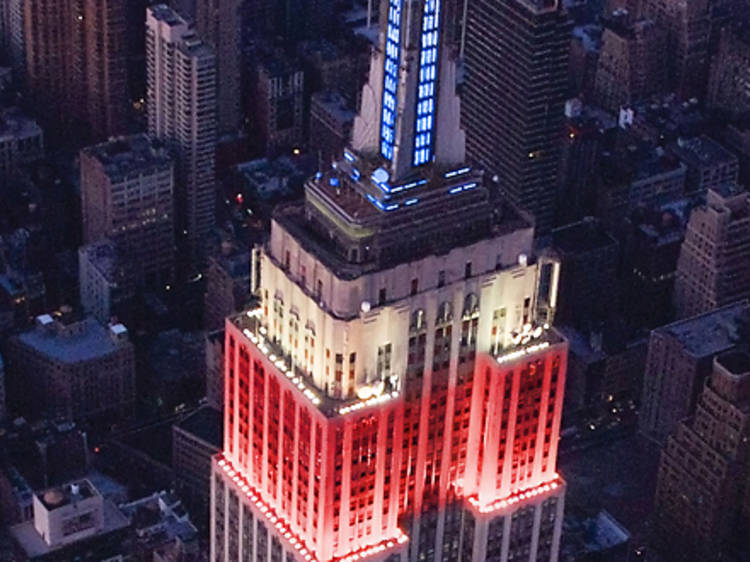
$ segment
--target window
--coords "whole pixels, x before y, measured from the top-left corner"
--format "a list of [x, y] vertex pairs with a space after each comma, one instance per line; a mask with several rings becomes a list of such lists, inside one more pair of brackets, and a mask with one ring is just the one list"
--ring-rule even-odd
[[386, 290], [385, 288], [381, 288], [379, 292], [378, 300], [378, 304], [380, 305], [384, 305], [386, 301]]
[[445, 270], [440, 270], [438, 273], [438, 284], [437, 282], [438, 287], [443, 287], [445, 284]]
[[390, 376], [391, 364], [391, 357], [392, 347], [390, 343], [378, 347], [377, 372], [378, 376], [381, 380]]
[[470, 262], [466, 262], [465, 267], [465, 278], [469, 279], [472, 275], [472, 262], [468, 261]]
[[418, 286], [419, 282], [418, 278], [414, 278], [411, 282], [411, 295], [415, 295], [418, 291]]

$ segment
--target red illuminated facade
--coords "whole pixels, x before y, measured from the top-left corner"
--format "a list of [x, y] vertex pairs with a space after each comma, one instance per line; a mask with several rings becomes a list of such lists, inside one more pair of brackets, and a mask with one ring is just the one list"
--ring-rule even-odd
[[[237, 523], [223, 518], [223, 544], [217, 545], [216, 560], [241, 560], [241, 541], [226, 530], [239, 529], [243, 501], [258, 521], [287, 541], [284, 551], [304, 560], [356, 560], [354, 554], [409, 556], [408, 536], [420, 530], [418, 522], [422, 513], [448, 511], [458, 505], [480, 519], [514, 511], [535, 500], [557, 499], [564, 488], [555, 468], [568, 345], [550, 329], [529, 344], [508, 350], [498, 357], [466, 351], [453, 378], [447, 365], [437, 364], [430, 376], [407, 376], [401, 393], [394, 391], [370, 400], [331, 400], [314, 392], [307, 376], [284, 365], [283, 352], [261, 334], [263, 315], [256, 312], [227, 321], [224, 453], [215, 460], [214, 495], [227, 502], [232, 494], [237, 500]], [[560, 536], [552, 527], [538, 542], [537, 560], [551, 560], [540, 551], [556, 551]], [[435, 537], [436, 545], [450, 544], [454, 536]], [[418, 355], [418, 333], [409, 338]]]

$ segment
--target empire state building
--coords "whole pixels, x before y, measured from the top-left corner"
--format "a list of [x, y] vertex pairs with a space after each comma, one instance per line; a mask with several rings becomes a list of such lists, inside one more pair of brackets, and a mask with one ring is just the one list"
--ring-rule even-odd
[[557, 561], [566, 485], [555, 471], [568, 345], [552, 327], [560, 265], [554, 256], [532, 255], [533, 229], [529, 220], [487, 188], [482, 172], [464, 164], [465, 146], [455, 85], [455, 64], [442, 42], [441, 0], [383, 0], [379, 47], [374, 53], [351, 143], [340, 159], [308, 180], [303, 201], [285, 204], [274, 211], [270, 239], [257, 253], [259, 307], [226, 320], [224, 450], [213, 459], [211, 485], [211, 560], [216, 562], [493, 561]]

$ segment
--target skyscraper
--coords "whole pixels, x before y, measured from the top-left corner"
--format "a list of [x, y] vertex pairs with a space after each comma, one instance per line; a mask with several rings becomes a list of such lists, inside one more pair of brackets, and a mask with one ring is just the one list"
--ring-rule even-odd
[[750, 196], [744, 192], [739, 194], [723, 193], [709, 189], [706, 204], [694, 210], [691, 215], [678, 261], [675, 283], [674, 302], [678, 318], [684, 318], [703, 313], [726, 304], [750, 297]]
[[181, 262], [196, 265], [200, 260], [206, 238], [214, 224], [216, 190], [215, 179], [216, 113], [216, 61], [213, 53], [190, 28], [187, 22], [163, 3], [148, 7], [146, 21], [147, 97], [148, 133], [171, 146], [176, 156], [176, 219]]
[[196, 5], [196, 26], [199, 34], [212, 48], [216, 55], [217, 77], [217, 126], [219, 135], [236, 135], [242, 123], [241, 100], [241, 72], [242, 64], [241, 41], [241, 27], [240, 0], [197, 0]]
[[[127, 3], [121, 0], [82, 0], [83, 10], [81, 23], [83, 27], [82, 34], [83, 39], [82, 56], [86, 66], [81, 84], [85, 84], [86, 97], [86, 111], [85, 120], [90, 127], [92, 138], [100, 140], [126, 132], [126, 127], [128, 104], [128, 87], [127, 12]], [[74, 100], [78, 84], [73, 83], [70, 94]]]
[[518, 206], [535, 215], [537, 231], [548, 231], [555, 221], [556, 178], [565, 124], [564, 106], [567, 92], [570, 25], [568, 17], [557, 0], [473, 0], [469, 3], [465, 52], [467, 74], [462, 97], [462, 117], [467, 136], [467, 154], [470, 160], [482, 165], [490, 177], [497, 176], [497, 186]]
[[656, 534], [668, 548], [675, 560], [737, 560], [731, 553], [733, 548], [747, 548], [746, 531], [750, 518], [750, 498], [748, 494], [748, 444], [750, 440], [750, 357], [746, 352], [737, 350], [717, 356], [713, 364], [713, 372], [702, 391], [695, 414], [681, 423], [669, 438], [661, 457], [656, 491], [655, 520], [657, 527]]
[[212, 561], [233, 561], [251, 557], [287, 561], [422, 560], [557, 560], [565, 486], [555, 470], [568, 344], [548, 325], [554, 315], [559, 264], [549, 257], [532, 258], [533, 228], [501, 199], [492, 198], [482, 173], [464, 164], [465, 150], [455, 86], [455, 65], [443, 42], [440, 0], [388, 0], [359, 115], [355, 119], [351, 147], [331, 166], [307, 181], [304, 201], [286, 204], [275, 211], [269, 243], [260, 251], [260, 307], [227, 320], [223, 452], [213, 460], [211, 523]]
[[[100, 140], [124, 132], [128, 101], [127, 80], [126, 5], [120, 0], [51, 0], [25, 0], [23, 14], [27, 87], [40, 111], [46, 119], [60, 127], [78, 125], [77, 132], [87, 139]], [[71, 130], [63, 128], [64, 134], [69, 135]]]
[[711, 28], [711, 5], [714, 3], [709, 0], [644, 0], [641, 10], [643, 16], [653, 20], [660, 26], [667, 30], [667, 48], [670, 55], [667, 59], [672, 91], [676, 91], [681, 100], [693, 97], [702, 98], [705, 93], [709, 61], [709, 39]]

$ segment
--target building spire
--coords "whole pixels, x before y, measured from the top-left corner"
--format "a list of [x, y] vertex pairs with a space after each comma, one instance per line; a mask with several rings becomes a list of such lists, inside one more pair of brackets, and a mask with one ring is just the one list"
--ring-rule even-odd
[[455, 91], [455, 62], [447, 49], [443, 48], [443, 20], [441, 10], [441, 0], [388, 0], [386, 12], [382, 25], [378, 47], [372, 56], [369, 81], [364, 87], [361, 112], [355, 120], [352, 143], [353, 150], [368, 158], [381, 159], [392, 180], [398, 181], [412, 175], [414, 169], [433, 164], [440, 168], [457, 166], [464, 162], [465, 150], [464, 132], [460, 127], [460, 113], [459, 100]]

